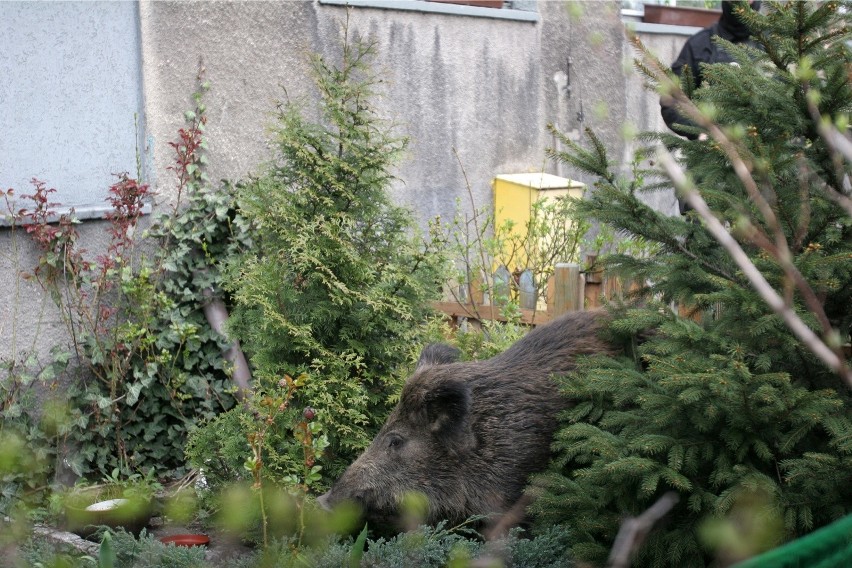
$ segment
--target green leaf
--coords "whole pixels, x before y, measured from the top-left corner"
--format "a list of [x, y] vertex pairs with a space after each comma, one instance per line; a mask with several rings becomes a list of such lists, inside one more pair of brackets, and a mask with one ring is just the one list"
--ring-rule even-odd
[[112, 535], [109, 531], [105, 531], [99, 548], [98, 561], [98, 568], [115, 568], [117, 558], [112, 541]]
[[135, 382], [135, 383], [128, 385], [126, 403], [130, 406], [135, 405], [139, 398], [141, 392], [143, 388], [143, 384], [140, 382]]
[[362, 558], [364, 554], [368, 532], [368, 527], [366, 523], [365, 524], [355, 541], [350, 552], [349, 563], [349, 568], [360, 568]]

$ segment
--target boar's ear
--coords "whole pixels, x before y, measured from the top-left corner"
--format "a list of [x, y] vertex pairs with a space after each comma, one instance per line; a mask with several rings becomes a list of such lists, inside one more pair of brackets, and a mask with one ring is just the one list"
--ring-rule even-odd
[[471, 396], [469, 388], [461, 381], [450, 380], [438, 382], [427, 392], [424, 398], [430, 431], [448, 446], [464, 445], [466, 435], [470, 434], [469, 423], [469, 415], [471, 403]]
[[416, 366], [417, 369], [434, 365], [447, 364], [456, 362], [459, 360], [461, 352], [456, 348], [446, 344], [438, 343], [434, 343], [426, 346], [421, 353]]

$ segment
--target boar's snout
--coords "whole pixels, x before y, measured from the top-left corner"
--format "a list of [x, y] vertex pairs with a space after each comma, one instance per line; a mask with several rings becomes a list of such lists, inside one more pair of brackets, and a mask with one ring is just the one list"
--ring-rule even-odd
[[330, 496], [330, 491], [325, 493], [317, 498], [317, 502], [322, 509], [326, 511], [331, 511], [332, 508], [329, 502]]

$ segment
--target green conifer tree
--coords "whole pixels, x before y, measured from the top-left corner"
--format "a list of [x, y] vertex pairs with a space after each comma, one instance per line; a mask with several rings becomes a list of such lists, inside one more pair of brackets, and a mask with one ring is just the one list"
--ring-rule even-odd
[[389, 397], [397, 391], [398, 367], [407, 361], [420, 325], [440, 291], [439, 270], [442, 256], [427, 247], [408, 211], [391, 203], [387, 188], [392, 180], [391, 169], [408, 141], [394, 136], [392, 126], [378, 116], [372, 102], [379, 79], [368, 69], [375, 46], [365, 41], [346, 42], [341, 59], [337, 64], [317, 55], [312, 59], [321, 110], [318, 122], [306, 118], [308, 105], [291, 102], [280, 105], [275, 129], [276, 158], [263, 174], [238, 188], [241, 211], [257, 229], [250, 253], [231, 266], [229, 280], [236, 304], [230, 328], [241, 341], [262, 384], [274, 385], [286, 375], [308, 377], [292, 407], [314, 406], [330, 438], [325, 470], [332, 478], [367, 445], [389, 409]]
[[[599, 178], [592, 198], [579, 205], [579, 214], [609, 225], [623, 235], [653, 242], [658, 253], [644, 257], [612, 255], [608, 269], [646, 284], [639, 304], [614, 314], [611, 331], [626, 338], [648, 329], [655, 330], [627, 358], [585, 360], [577, 373], [562, 380], [565, 393], [578, 403], [567, 413], [555, 445], [558, 456], [553, 470], [541, 478], [542, 495], [534, 507], [542, 524], [564, 523], [572, 532], [576, 557], [600, 563], [605, 559], [624, 516], [641, 514], [665, 491], [676, 490], [681, 501], [639, 549], [635, 566], [707, 566], [728, 554], [740, 557], [794, 538], [852, 512], [852, 397], [842, 374], [814, 355], [757, 293], [739, 266], [711, 235], [704, 220], [694, 212], [669, 218], [642, 204], [641, 194], [673, 186], [662, 170], [639, 160], [631, 176], [613, 173], [602, 145], [591, 132], [588, 148], [561, 137], [568, 150], [555, 157]], [[676, 155], [708, 206], [787, 305], [847, 364], [852, 305], [852, 213], [849, 203], [850, 164], [823, 135], [831, 129], [847, 133], [852, 100], [848, 38], [850, 11], [837, 3], [765, 2], [764, 14], [746, 14], [760, 49], [725, 43], [739, 65], [707, 65], [704, 85], [690, 94], [702, 114], [698, 127], [710, 137], [692, 141], [670, 134], [646, 134], [640, 157], [653, 157], [657, 143]], [[744, 548], [735, 552], [730, 538], [720, 550], [714, 537], [727, 518], [738, 517]], [[655, 85], [665, 88], [664, 66], [646, 52], [638, 65]], [[679, 317], [673, 305], [688, 309], [692, 317]], [[753, 180], [760, 196], [750, 193], [746, 180]]]

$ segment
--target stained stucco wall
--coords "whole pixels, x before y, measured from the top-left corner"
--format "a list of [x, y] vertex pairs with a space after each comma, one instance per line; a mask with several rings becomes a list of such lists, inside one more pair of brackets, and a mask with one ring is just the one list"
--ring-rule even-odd
[[[456, 197], [465, 197], [465, 172], [478, 205], [490, 204], [490, 180], [497, 174], [542, 170], [555, 172], [555, 165], [545, 163], [544, 148], [553, 143], [544, 126], [552, 121], [567, 129], [576, 128], [581, 98], [585, 124], [592, 125], [620, 150], [618, 125], [624, 117], [624, 80], [621, 64], [623, 37], [617, 2], [547, 2], [538, 2], [538, 23], [363, 7], [349, 8], [350, 32], [378, 41], [377, 66], [385, 79], [385, 96], [378, 101], [381, 111], [412, 139], [408, 154], [400, 164], [393, 192], [398, 201], [413, 208], [421, 219], [454, 214]], [[208, 97], [211, 177], [239, 178], [250, 173], [271, 155], [266, 143], [274, 103], [288, 94], [292, 99], [312, 93], [306, 58], [307, 52], [318, 52], [330, 58], [339, 57], [342, 24], [347, 16], [346, 8], [313, 1], [291, 2], [142, 2], [141, 11], [147, 122], [158, 186], [167, 192], [171, 181], [162, 175], [170, 153], [166, 144], [180, 125], [182, 113], [188, 104], [200, 56], [213, 87]], [[568, 73], [569, 54], [573, 61], [571, 68], [572, 97], [560, 96], [553, 76]]]
[[[381, 111], [411, 137], [410, 149], [398, 168], [394, 197], [413, 208], [421, 220], [453, 215], [458, 197], [467, 208], [466, 178], [478, 207], [491, 204], [490, 180], [497, 174], [543, 170], [588, 182], [580, 173], [545, 161], [544, 150], [555, 143], [544, 127], [550, 122], [574, 134], [589, 125], [601, 136], [616, 160], [627, 155], [629, 147], [622, 139], [622, 124], [629, 120], [642, 129], [656, 112], [645, 97], [635, 95], [637, 81], [624, 65], [628, 53], [617, 1], [573, 2], [537, 1], [538, 22], [532, 22], [359, 7], [349, 9], [350, 33], [368, 36], [378, 42], [377, 66], [385, 79], [385, 94], [378, 102]], [[213, 87], [207, 96], [210, 179], [238, 179], [250, 174], [271, 157], [268, 131], [277, 100], [314, 96], [306, 57], [311, 52], [339, 58], [341, 25], [347, 16], [346, 8], [313, 0], [268, 2], [144, 1], [137, 5], [123, 3], [138, 28], [122, 34], [94, 55], [88, 49], [115, 24], [111, 15], [97, 16], [97, 8], [116, 9], [116, 3], [43, 3], [38, 25], [53, 21], [58, 26], [40, 34], [23, 33], [21, 50], [39, 44], [65, 64], [52, 67], [56, 85], [66, 85], [35, 105], [34, 115], [20, 115], [16, 127], [25, 131], [57, 106], [62, 109], [111, 107], [123, 100], [142, 101], [140, 155], [146, 175], [167, 202], [173, 191], [171, 142], [190, 107], [200, 60]], [[57, 313], [33, 283], [17, 279], [17, 272], [35, 259], [30, 249], [15, 250], [8, 231], [0, 228], [0, 357], [8, 355], [13, 335], [19, 348], [33, 345], [41, 352], [65, 341]], [[130, 70], [121, 75], [136, 78], [118, 91], [95, 87], [120, 69], [112, 52], [136, 53], [139, 72]], [[51, 153], [64, 154], [63, 144], [52, 141], [19, 150], [36, 176]], [[135, 140], [131, 115], [109, 118], [106, 141]], [[88, 221], [80, 227], [84, 246], [94, 255], [103, 249], [103, 223]], [[99, 157], [107, 172], [133, 170], [136, 163], [125, 155]], [[79, 113], [69, 111], [50, 118], [73, 133]], [[97, 146], [76, 142], [82, 153], [98, 155]], [[104, 70], [75, 63], [76, 57], [106, 65]], [[81, 22], [60, 15], [63, 9], [76, 11]], [[29, 78], [24, 67], [9, 84]], [[0, 85], [0, 97], [10, 97], [9, 85]], [[36, 22], [19, 26], [26, 32], [37, 29]], [[668, 37], [672, 51], [683, 37]], [[4, 22], [10, 3], [0, 3]], [[104, 191], [109, 183], [99, 179], [94, 182]], [[68, 165], [69, 172], [81, 165], [73, 160]]]

